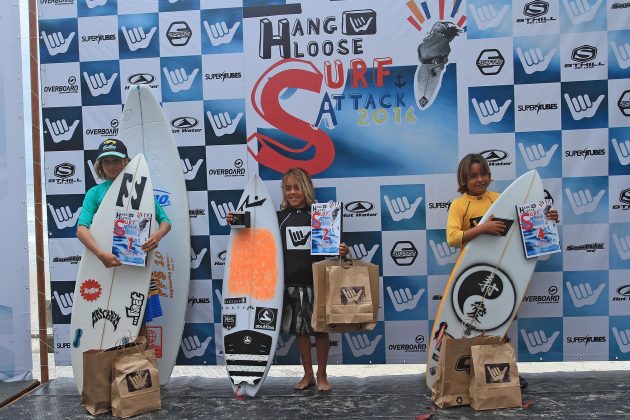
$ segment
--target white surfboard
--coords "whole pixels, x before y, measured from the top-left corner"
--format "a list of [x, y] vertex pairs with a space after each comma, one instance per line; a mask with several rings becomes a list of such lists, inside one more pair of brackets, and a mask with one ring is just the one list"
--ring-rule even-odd
[[149, 347], [155, 349], [160, 375], [160, 382], [163, 386], [168, 383], [179, 351], [185, 320], [190, 278], [190, 223], [187, 191], [178, 150], [164, 112], [148, 86], [144, 85], [131, 86], [125, 104], [118, 137], [127, 145], [130, 156], [140, 153], [145, 155], [153, 184], [155, 196], [172, 223], [171, 231], [161, 240], [155, 255], [153, 266], [154, 278], [158, 286], [163, 316], [156, 318], [147, 324], [148, 341]]
[[427, 386], [431, 388], [437, 369], [440, 353], [435, 344], [442, 327], [446, 323], [444, 333], [454, 338], [471, 337], [483, 334], [498, 336], [504, 336], [515, 318], [534, 271], [537, 259], [526, 259], [520, 234], [515, 206], [530, 203], [544, 199], [544, 190], [542, 182], [537, 172], [533, 170], [524, 174], [512, 183], [500, 196], [485, 214], [480, 223], [484, 222], [493, 214], [495, 219], [503, 219], [509, 226], [503, 236], [481, 235], [475, 238], [463, 248], [448, 281], [432, 328], [427, 363], [426, 380]]
[[258, 175], [254, 175], [247, 184], [236, 210], [250, 212], [250, 228], [232, 228], [229, 238], [222, 293], [222, 330], [225, 359], [229, 378], [234, 392], [239, 395], [255, 396], [264, 380], [274, 358], [280, 327], [282, 310], [284, 283], [282, 243], [275, 209], [267, 189]]
[[[92, 349], [106, 349], [122, 343], [125, 338], [133, 338], [138, 334], [145, 311], [149, 288], [153, 252], [148, 253], [146, 267], [125, 265], [107, 269], [98, 258], [89, 250], [85, 249], [79, 266], [74, 294], [71, 321], [71, 358], [74, 377], [80, 394], [83, 386], [83, 352]], [[154, 214], [155, 208], [149, 171], [144, 157], [141, 153], [131, 161], [113, 182], [94, 217], [90, 231], [99, 247], [111, 251], [116, 210], [134, 210]], [[150, 227], [152, 231], [156, 229], [154, 219]]]

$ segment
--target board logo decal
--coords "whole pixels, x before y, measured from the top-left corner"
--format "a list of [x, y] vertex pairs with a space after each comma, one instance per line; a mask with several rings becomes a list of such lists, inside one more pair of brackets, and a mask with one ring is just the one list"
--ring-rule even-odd
[[87, 279], [81, 284], [80, 289], [80, 294], [82, 298], [86, 301], [95, 301], [101, 296], [102, 292], [102, 287], [98, 281], [94, 279]]
[[235, 298], [225, 298], [224, 300], [224, 304], [228, 305], [231, 304], [245, 304], [247, 300], [246, 297], [237, 297]]
[[260, 200], [258, 196], [254, 196], [253, 200], [255, 201], [250, 202], [250, 196], [248, 195], [243, 202], [243, 203], [238, 209], [238, 211], [242, 211], [246, 208], [250, 208], [255, 207], [262, 206], [265, 201], [266, 201], [266, 198], [261, 199]]
[[83, 330], [79, 328], [80, 329], [75, 330], [75, 336], [73, 341], [72, 344], [73, 347], [76, 348], [80, 347], [80, 342], [83, 332]]
[[119, 314], [112, 310], [106, 309], [98, 308], [92, 312], [92, 322], [94, 327], [97, 322], [102, 319], [110, 322], [113, 326], [115, 331], [121, 318]]
[[468, 327], [467, 331], [469, 336], [472, 329], [479, 331], [492, 331], [509, 321], [516, 307], [516, 291], [510, 278], [501, 269], [485, 264], [469, 266], [456, 279], [451, 297], [451, 301], [456, 315], [462, 323]]
[[[511, 219], [505, 219], [496, 217], [492, 217], [494, 221], [499, 221], [504, 223], [506, 227], [504, 231], [501, 234], [501, 236], [506, 236], [509, 232], [515, 220]], [[471, 218], [470, 221], [470, 228], [473, 228], [479, 225], [480, 220], [481, 222], [481, 217], [477, 217], [475, 218]]]
[[163, 334], [162, 327], [158, 326], [147, 326], [147, 344], [148, 348], [154, 350], [156, 358], [162, 358], [163, 353], [162, 338]]
[[145, 298], [144, 294], [136, 292], [132, 292], [130, 295], [131, 301], [131, 305], [128, 307], [126, 307], [126, 316], [133, 319], [133, 325], [138, 325], [139, 320], [142, 306]]
[[236, 326], [236, 314], [224, 314], [222, 323], [223, 327], [227, 330], [230, 330]]
[[147, 181], [147, 177], [141, 176], [139, 181], [134, 182], [133, 174], [129, 173], [123, 173], [123, 179], [121, 184], [116, 202], [116, 207], [125, 207], [124, 201], [129, 200], [130, 192], [127, 185], [133, 183], [133, 189], [135, 193], [133, 197], [131, 197], [130, 202], [132, 209], [139, 210], [143, 194]]
[[254, 325], [254, 329], [259, 329], [272, 331], [276, 331], [276, 322], [278, 309], [272, 308], [260, 307], [256, 307], [256, 315]]

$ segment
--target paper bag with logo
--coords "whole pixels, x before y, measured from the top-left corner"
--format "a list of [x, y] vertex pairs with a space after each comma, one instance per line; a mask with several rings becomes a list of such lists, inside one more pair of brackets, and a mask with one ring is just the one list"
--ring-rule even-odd
[[326, 315], [326, 320], [327, 324], [342, 324], [363, 323], [372, 322], [373, 311], [368, 268], [364, 266], [360, 266], [352, 264], [340, 264], [326, 267], [328, 281], [327, 286]]
[[111, 410], [111, 387], [110, 383], [112, 363], [118, 357], [124, 353], [127, 354], [141, 352], [146, 348], [146, 337], [138, 337], [134, 342], [124, 345], [114, 347], [105, 350], [97, 349], [88, 350], [83, 353], [83, 387], [81, 395], [81, 403], [91, 415], [95, 415], [105, 413]]
[[522, 407], [522, 398], [514, 348], [508, 343], [489, 345], [479, 345], [471, 347], [472, 365], [470, 387], [471, 406], [476, 410], [482, 410], [515, 407]]
[[441, 342], [439, 350], [439, 361], [435, 379], [432, 386], [432, 400], [438, 407], [443, 408], [454, 406], [470, 405], [469, 387], [471, 363], [471, 346], [475, 345], [500, 343], [502, 338], [493, 336], [479, 336], [468, 338], [453, 338], [445, 333]]
[[354, 260], [353, 265], [367, 267], [369, 277], [372, 307], [372, 316], [369, 322], [346, 324], [328, 324], [326, 319], [327, 283], [327, 267], [335, 266], [339, 266], [339, 260], [328, 259], [319, 262], [313, 263], [312, 267], [313, 271], [313, 311], [311, 321], [311, 325], [314, 331], [319, 332], [329, 332], [336, 333], [350, 332], [364, 330], [372, 330], [376, 325], [376, 320], [378, 315], [379, 301], [379, 266], [360, 260]]
[[154, 351], [149, 349], [139, 353], [126, 354], [119, 357], [113, 362], [111, 387], [112, 403], [112, 415], [125, 418], [139, 414], [161, 409], [160, 387], [158, 369]]

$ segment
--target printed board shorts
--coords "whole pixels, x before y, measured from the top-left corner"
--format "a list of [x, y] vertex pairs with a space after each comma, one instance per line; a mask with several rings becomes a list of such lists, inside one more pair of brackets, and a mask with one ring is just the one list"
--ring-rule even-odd
[[311, 287], [305, 287], [289, 286], [285, 288], [284, 295], [283, 315], [282, 322], [281, 332], [285, 334], [308, 335], [312, 334], [311, 322], [313, 297], [313, 292]]

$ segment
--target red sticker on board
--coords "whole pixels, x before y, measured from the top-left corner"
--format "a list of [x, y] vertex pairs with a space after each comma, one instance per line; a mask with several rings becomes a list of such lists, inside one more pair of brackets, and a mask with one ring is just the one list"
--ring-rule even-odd
[[102, 291], [102, 287], [98, 281], [94, 279], [88, 279], [83, 282], [80, 287], [80, 292], [83, 299], [87, 301], [94, 301], [98, 299], [101, 295]]

